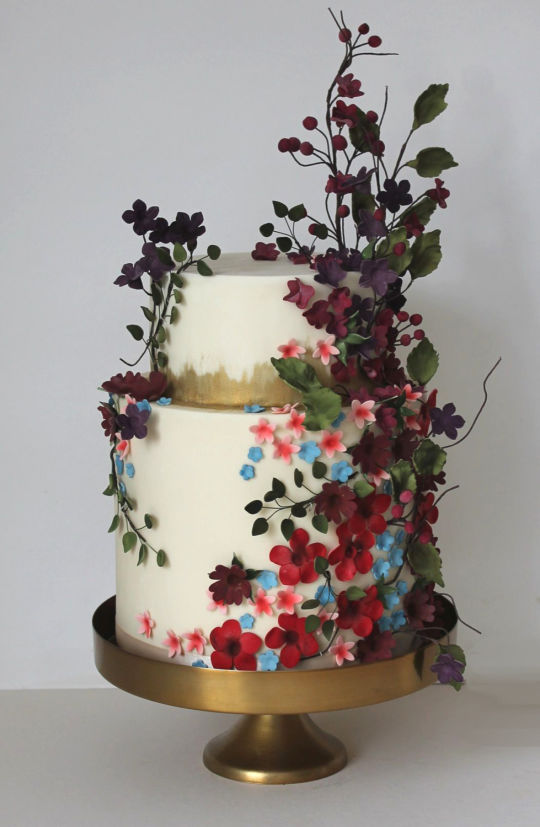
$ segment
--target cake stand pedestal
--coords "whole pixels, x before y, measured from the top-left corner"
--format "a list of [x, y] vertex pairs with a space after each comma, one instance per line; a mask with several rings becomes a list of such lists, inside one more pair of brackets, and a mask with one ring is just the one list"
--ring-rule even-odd
[[[150, 659], [124, 651], [117, 645], [115, 637], [115, 599], [114, 595], [98, 607], [93, 616], [95, 662], [98, 670], [109, 683], [140, 697], [174, 706], [201, 710], [243, 714], [241, 718], [231, 729], [207, 743], [203, 756], [204, 765], [214, 773], [234, 780], [268, 784], [284, 784], [315, 780], [335, 773], [346, 765], [347, 755], [342, 743], [316, 726], [307, 713], [346, 709], [379, 703], [411, 693], [434, 683], [436, 678], [430, 668], [436, 657], [437, 645], [431, 643], [400, 657], [364, 665], [352, 665], [339, 668], [262, 672], [248, 672], [199, 668]], [[447, 601], [448, 634], [444, 642], [453, 642], [457, 618], [452, 605]]]

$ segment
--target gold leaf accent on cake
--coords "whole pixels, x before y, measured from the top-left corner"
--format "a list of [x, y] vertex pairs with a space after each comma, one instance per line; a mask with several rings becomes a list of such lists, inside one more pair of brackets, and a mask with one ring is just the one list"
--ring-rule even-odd
[[266, 407], [283, 405], [299, 401], [300, 396], [280, 379], [271, 363], [257, 363], [250, 374], [244, 372], [239, 380], [231, 378], [223, 366], [214, 372], [197, 373], [192, 366], [186, 366], [181, 373], [167, 372], [171, 388], [170, 392], [175, 403], [188, 404], [210, 407], [241, 407], [252, 404], [260, 404]]

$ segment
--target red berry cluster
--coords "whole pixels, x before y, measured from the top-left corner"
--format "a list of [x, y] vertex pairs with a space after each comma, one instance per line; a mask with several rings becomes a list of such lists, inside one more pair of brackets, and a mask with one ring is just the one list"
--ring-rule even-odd
[[[421, 314], [416, 313], [409, 315], [405, 310], [400, 310], [396, 315], [398, 322], [402, 323], [402, 326], [398, 327], [397, 332], [401, 334], [399, 338], [399, 343], [402, 345], [407, 346], [411, 344], [412, 339], [419, 341], [425, 337], [425, 331], [417, 327], [422, 323], [423, 318]], [[412, 336], [408, 333], [402, 332], [410, 327], [414, 327], [418, 328], [413, 332]], [[397, 255], [402, 253], [396, 253]], [[397, 247], [401, 245], [396, 245]]]

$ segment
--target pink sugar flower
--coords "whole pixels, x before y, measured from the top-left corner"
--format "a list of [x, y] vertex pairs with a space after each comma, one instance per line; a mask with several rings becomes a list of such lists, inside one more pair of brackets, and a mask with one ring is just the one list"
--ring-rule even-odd
[[150, 638], [152, 635], [152, 630], [156, 625], [156, 621], [152, 619], [149, 610], [135, 616], [140, 625], [138, 630], [138, 634], [144, 634], [146, 638]]
[[292, 430], [295, 437], [299, 438], [305, 430], [303, 423], [305, 418], [305, 413], [301, 413], [295, 410], [291, 410], [291, 414], [289, 419], [286, 424], [286, 427]]
[[303, 596], [295, 592], [294, 586], [286, 586], [281, 590], [277, 592], [277, 603], [276, 607], [279, 611], [283, 611], [289, 614], [294, 614], [296, 605], [304, 601]]
[[204, 647], [208, 642], [201, 630], [196, 628], [193, 632], [188, 632], [184, 633], [183, 637], [186, 643], [186, 651], [190, 652], [194, 650], [201, 655], [204, 653]]
[[210, 599], [210, 602], [206, 608], [210, 611], [214, 611], [219, 610], [222, 614], [226, 615], [228, 612], [228, 606], [223, 601], [219, 600], [218, 601], [214, 600], [212, 592], [208, 588], [207, 594]]
[[375, 416], [372, 409], [375, 404], [375, 400], [368, 400], [364, 402], [354, 399], [351, 405], [350, 419], [356, 424], [358, 428], [362, 429], [366, 423], [375, 421]]
[[272, 616], [273, 614], [272, 604], [276, 602], [276, 598], [275, 595], [267, 595], [263, 588], [259, 587], [256, 593], [255, 598], [252, 602], [254, 606], [254, 612], [256, 616], [264, 614]]
[[171, 658], [178, 654], [182, 654], [183, 655], [182, 638], [176, 634], [175, 634], [173, 630], [167, 630], [167, 637], [162, 643], [162, 645], [168, 648], [168, 657]]
[[408, 383], [403, 387], [402, 392], [405, 392], [406, 396], [406, 401], [409, 402], [418, 400], [422, 396], [422, 392], [414, 392], [410, 383]]
[[124, 460], [129, 454], [131, 445], [131, 441], [123, 439], [116, 444], [116, 449], [119, 455], [120, 459]]
[[286, 344], [278, 347], [278, 351], [281, 352], [283, 358], [299, 358], [300, 355], [305, 353], [306, 349], [297, 343], [296, 339], [293, 338]]
[[388, 472], [382, 469], [377, 470], [379, 471], [368, 473], [368, 476], [371, 482], [376, 486], [377, 486], [384, 480], [390, 479], [390, 476]]
[[249, 428], [250, 431], [255, 434], [255, 440], [259, 445], [265, 442], [272, 443], [274, 438], [275, 425], [269, 423], [267, 419], [263, 418], [260, 418], [258, 423]]
[[298, 403], [291, 404], [287, 402], [284, 406], [280, 407], [272, 407], [270, 411], [274, 414], [287, 414], [297, 407]]
[[332, 432], [325, 430], [322, 433], [321, 441], [318, 444], [321, 450], [325, 453], [328, 458], [332, 458], [335, 452], [346, 451], [346, 446], [341, 441], [342, 431], [338, 431]]
[[336, 641], [334, 645], [330, 647], [330, 651], [335, 657], [337, 666], [341, 666], [345, 660], [350, 661], [354, 661], [354, 656], [350, 650], [354, 647], [354, 641], [345, 642], [341, 634], [336, 639]]
[[405, 416], [404, 419], [407, 429], [412, 430], [421, 430], [421, 426], [417, 419], [417, 417], [413, 415], [409, 416]]
[[334, 344], [336, 338], [334, 334], [330, 334], [325, 340], [319, 340], [313, 354], [313, 358], [320, 358], [323, 365], [328, 365], [331, 355], [339, 355], [339, 349]]
[[300, 448], [299, 446], [291, 443], [291, 436], [286, 436], [281, 440], [277, 438], [273, 441], [274, 451], [273, 458], [282, 458], [287, 464], [291, 464], [291, 456], [299, 452]]

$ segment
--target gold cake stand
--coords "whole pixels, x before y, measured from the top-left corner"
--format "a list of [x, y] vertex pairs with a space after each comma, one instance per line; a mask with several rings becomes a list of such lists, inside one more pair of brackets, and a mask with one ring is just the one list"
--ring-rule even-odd
[[[244, 716], [229, 730], [213, 739], [206, 745], [203, 755], [204, 765], [214, 773], [234, 780], [267, 784], [283, 784], [310, 781], [325, 777], [341, 770], [347, 763], [345, 747], [338, 739], [317, 727], [307, 713], [345, 709], [380, 703], [412, 693], [435, 682], [436, 677], [430, 668], [436, 657], [436, 644], [431, 643], [400, 657], [364, 665], [352, 665], [340, 668], [263, 672], [205, 669], [150, 659], [124, 651], [115, 641], [115, 596], [100, 604], [93, 617], [95, 662], [98, 670], [106, 680], [123, 690], [143, 698], [178, 707], [218, 712], [240, 713]], [[452, 606], [447, 600], [448, 634], [453, 641], [457, 617]]]

